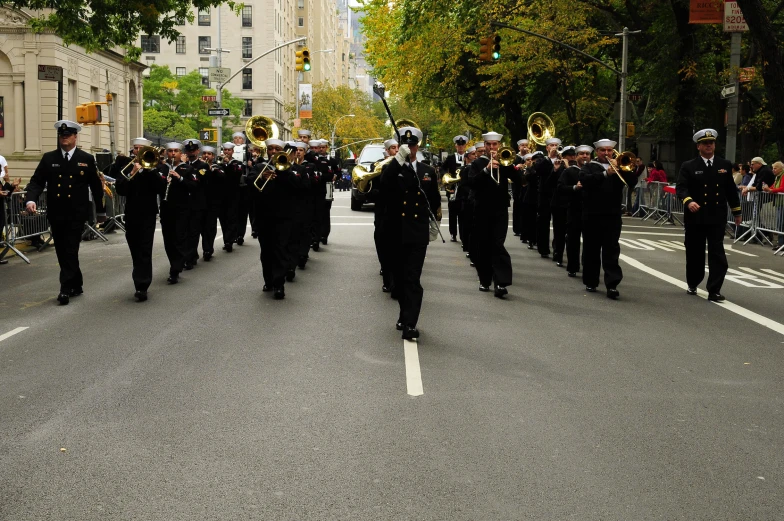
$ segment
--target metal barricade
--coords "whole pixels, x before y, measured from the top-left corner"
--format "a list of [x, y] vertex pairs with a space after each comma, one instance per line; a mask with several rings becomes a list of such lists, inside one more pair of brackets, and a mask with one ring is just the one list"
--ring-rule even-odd
[[45, 190], [37, 205], [37, 211], [34, 215], [25, 209], [26, 192], [16, 192], [8, 196], [6, 201], [8, 210], [8, 216], [5, 233], [4, 250], [0, 254], [0, 258], [4, 257], [9, 250], [13, 250], [15, 254], [29, 264], [30, 260], [15, 246], [17, 242], [29, 240], [39, 251], [51, 242], [51, 234], [46, 216], [47, 211], [46, 192]]
[[763, 242], [760, 238], [760, 232], [758, 232], [760, 201], [758, 192], [750, 192], [745, 195], [740, 195], [741, 207], [741, 224], [737, 228], [735, 235], [734, 244], [742, 240], [744, 245], [752, 241], [756, 241], [762, 244]]
[[666, 183], [658, 182], [648, 183], [648, 214], [642, 219], [645, 220], [652, 219], [656, 222], [664, 215], [666, 215], [666, 205], [664, 201], [664, 194], [663, 189]]
[[636, 195], [636, 199], [633, 203], [632, 212], [633, 210], [633, 216], [638, 217], [643, 217], [648, 215], [647, 197], [647, 193], [649, 189], [647, 181], [642, 176], [634, 190]]
[[[772, 246], [775, 239], [777, 245], [784, 235], [784, 193], [776, 193], [756, 192], [757, 202], [757, 215], [756, 228], [758, 235], [765, 242]], [[769, 236], [778, 236], [772, 240]]]
[[116, 228], [124, 232], [126, 231], [124, 225], [126, 197], [118, 194], [114, 183], [107, 184], [111, 192], [111, 197], [108, 193], [105, 195], [106, 211], [107, 220], [103, 226], [103, 231], [108, 232]]

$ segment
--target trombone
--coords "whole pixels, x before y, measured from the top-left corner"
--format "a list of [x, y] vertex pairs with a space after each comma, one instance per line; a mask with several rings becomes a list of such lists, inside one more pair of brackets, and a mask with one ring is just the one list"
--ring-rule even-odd
[[161, 155], [165, 149], [158, 148], [150, 146], [142, 146], [135, 156], [131, 156], [129, 163], [120, 170], [120, 174], [129, 181], [136, 175], [134, 174], [129, 176], [125, 173], [128, 167], [133, 165], [138, 161], [143, 169], [147, 169], [154, 168], [157, 164]]
[[629, 173], [633, 171], [635, 167], [634, 165], [636, 160], [635, 154], [629, 151], [621, 153], [614, 149], [612, 151], [612, 156], [610, 160], [615, 160], [618, 165], [617, 169], [611, 162], [609, 164], [613, 169], [623, 183], [628, 187], [628, 184], [620, 173], [622, 172]]
[[291, 160], [286, 152], [278, 152], [273, 155], [258, 175], [253, 184], [261, 193], [271, 178], [275, 178], [275, 174], [271, 173], [267, 178], [260, 188], [258, 184], [265, 171], [272, 166], [278, 171], [285, 171], [291, 167]]
[[497, 173], [495, 177], [493, 173], [495, 169], [492, 166], [493, 157], [497, 157], [498, 164], [505, 167], [510, 166], [514, 163], [516, 153], [511, 147], [505, 146], [499, 149], [496, 153], [495, 156], [491, 155], [490, 160], [490, 176], [496, 183], [500, 185], [500, 165]]

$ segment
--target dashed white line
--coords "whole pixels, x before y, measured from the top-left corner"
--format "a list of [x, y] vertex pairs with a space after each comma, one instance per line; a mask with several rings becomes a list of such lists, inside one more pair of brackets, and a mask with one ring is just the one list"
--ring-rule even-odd
[[419, 396], [423, 395], [423, 385], [422, 381], [418, 353], [418, 346], [417, 341], [403, 340], [404, 348], [406, 373], [407, 393], [411, 396]]
[[0, 336], [0, 341], [2, 341], [15, 335], [27, 329], [29, 329], [29, 327], [18, 327], [13, 330], [1, 335]]

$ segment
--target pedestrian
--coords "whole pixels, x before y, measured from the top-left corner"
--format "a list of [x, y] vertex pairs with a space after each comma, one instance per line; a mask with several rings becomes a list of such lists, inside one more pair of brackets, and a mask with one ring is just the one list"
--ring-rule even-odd
[[[55, 243], [55, 249], [60, 269], [60, 288], [57, 300], [62, 305], [68, 305], [70, 298], [83, 294], [83, 278], [79, 265], [78, 253], [85, 222], [90, 218], [92, 207], [89, 196], [90, 192], [94, 201], [100, 201], [103, 196], [103, 189], [94, 157], [86, 152], [76, 148], [77, 136], [82, 127], [76, 123], [68, 120], [61, 120], [54, 123], [58, 134], [58, 149], [44, 154], [32, 177], [28, 187], [26, 206], [27, 212], [36, 213], [38, 197], [47, 188], [47, 207], [46, 216], [49, 221], [51, 234]], [[105, 213], [101, 212], [97, 216], [100, 222], [105, 221]]]
[[733, 166], [733, 180], [738, 187], [742, 182], [743, 178], [743, 174], [741, 170], [741, 165], [738, 163], [734, 163]]
[[773, 184], [775, 177], [774, 173], [761, 156], [758, 156], [751, 159], [751, 166], [752, 178], [748, 184], [742, 188], [742, 195], [746, 195], [750, 192], [755, 192], [762, 191], [762, 186], [765, 185], [769, 186]]
[[730, 161], [715, 155], [715, 144], [719, 134], [713, 129], [703, 129], [694, 134], [693, 139], [699, 152], [697, 157], [682, 164], [677, 178], [676, 193], [685, 206], [684, 216], [686, 261], [687, 295], [697, 295], [697, 286], [704, 280], [705, 270], [705, 249], [707, 241], [709, 274], [707, 283], [708, 299], [715, 302], [725, 301], [725, 297], [720, 292], [728, 267], [723, 243], [728, 203], [737, 226], [741, 224], [741, 207], [736, 186], [732, 177], [732, 165]]

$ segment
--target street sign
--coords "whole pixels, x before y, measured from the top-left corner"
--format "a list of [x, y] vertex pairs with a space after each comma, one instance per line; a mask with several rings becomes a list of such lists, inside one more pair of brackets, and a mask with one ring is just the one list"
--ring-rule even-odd
[[40, 80], [61, 82], [63, 77], [63, 71], [62, 67], [56, 66], [42, 65], [38, 65], [38, 79]]
[[722, 99], [726, 99], [737, 95], [737, 89], [735, 84], [728, 84], [730, 85], [725, 85], [722, 89], [720, 93]]
[[208, 80], [212, 83], [225, 83], [231, 75], [231, 71], [230, 68], [218, 67], [210, 67]]
[[202, 96], [201, 98], [203, 102], [213, 102], [217, 101], [217, 96], [213, 95], [211, 96]]
[[755, 67], [748, 67], [746, 68], [741, 68], [739, 71], [739, 81], [742, 83], [747, 83], [752, 81], [755, 76]]
[[208, 115], [211, 116], [222, 116], [224, 117], [229, 115], [231, 111], [227, 108], [214, 108], [212, 109], [208, 109]]
[[724, 6], [724, 13], [723, 26], [724, 32], [741, 32], [748, 31], [748, 26], [741, 10], [736, 1], [732, 1], [726, 0]]

